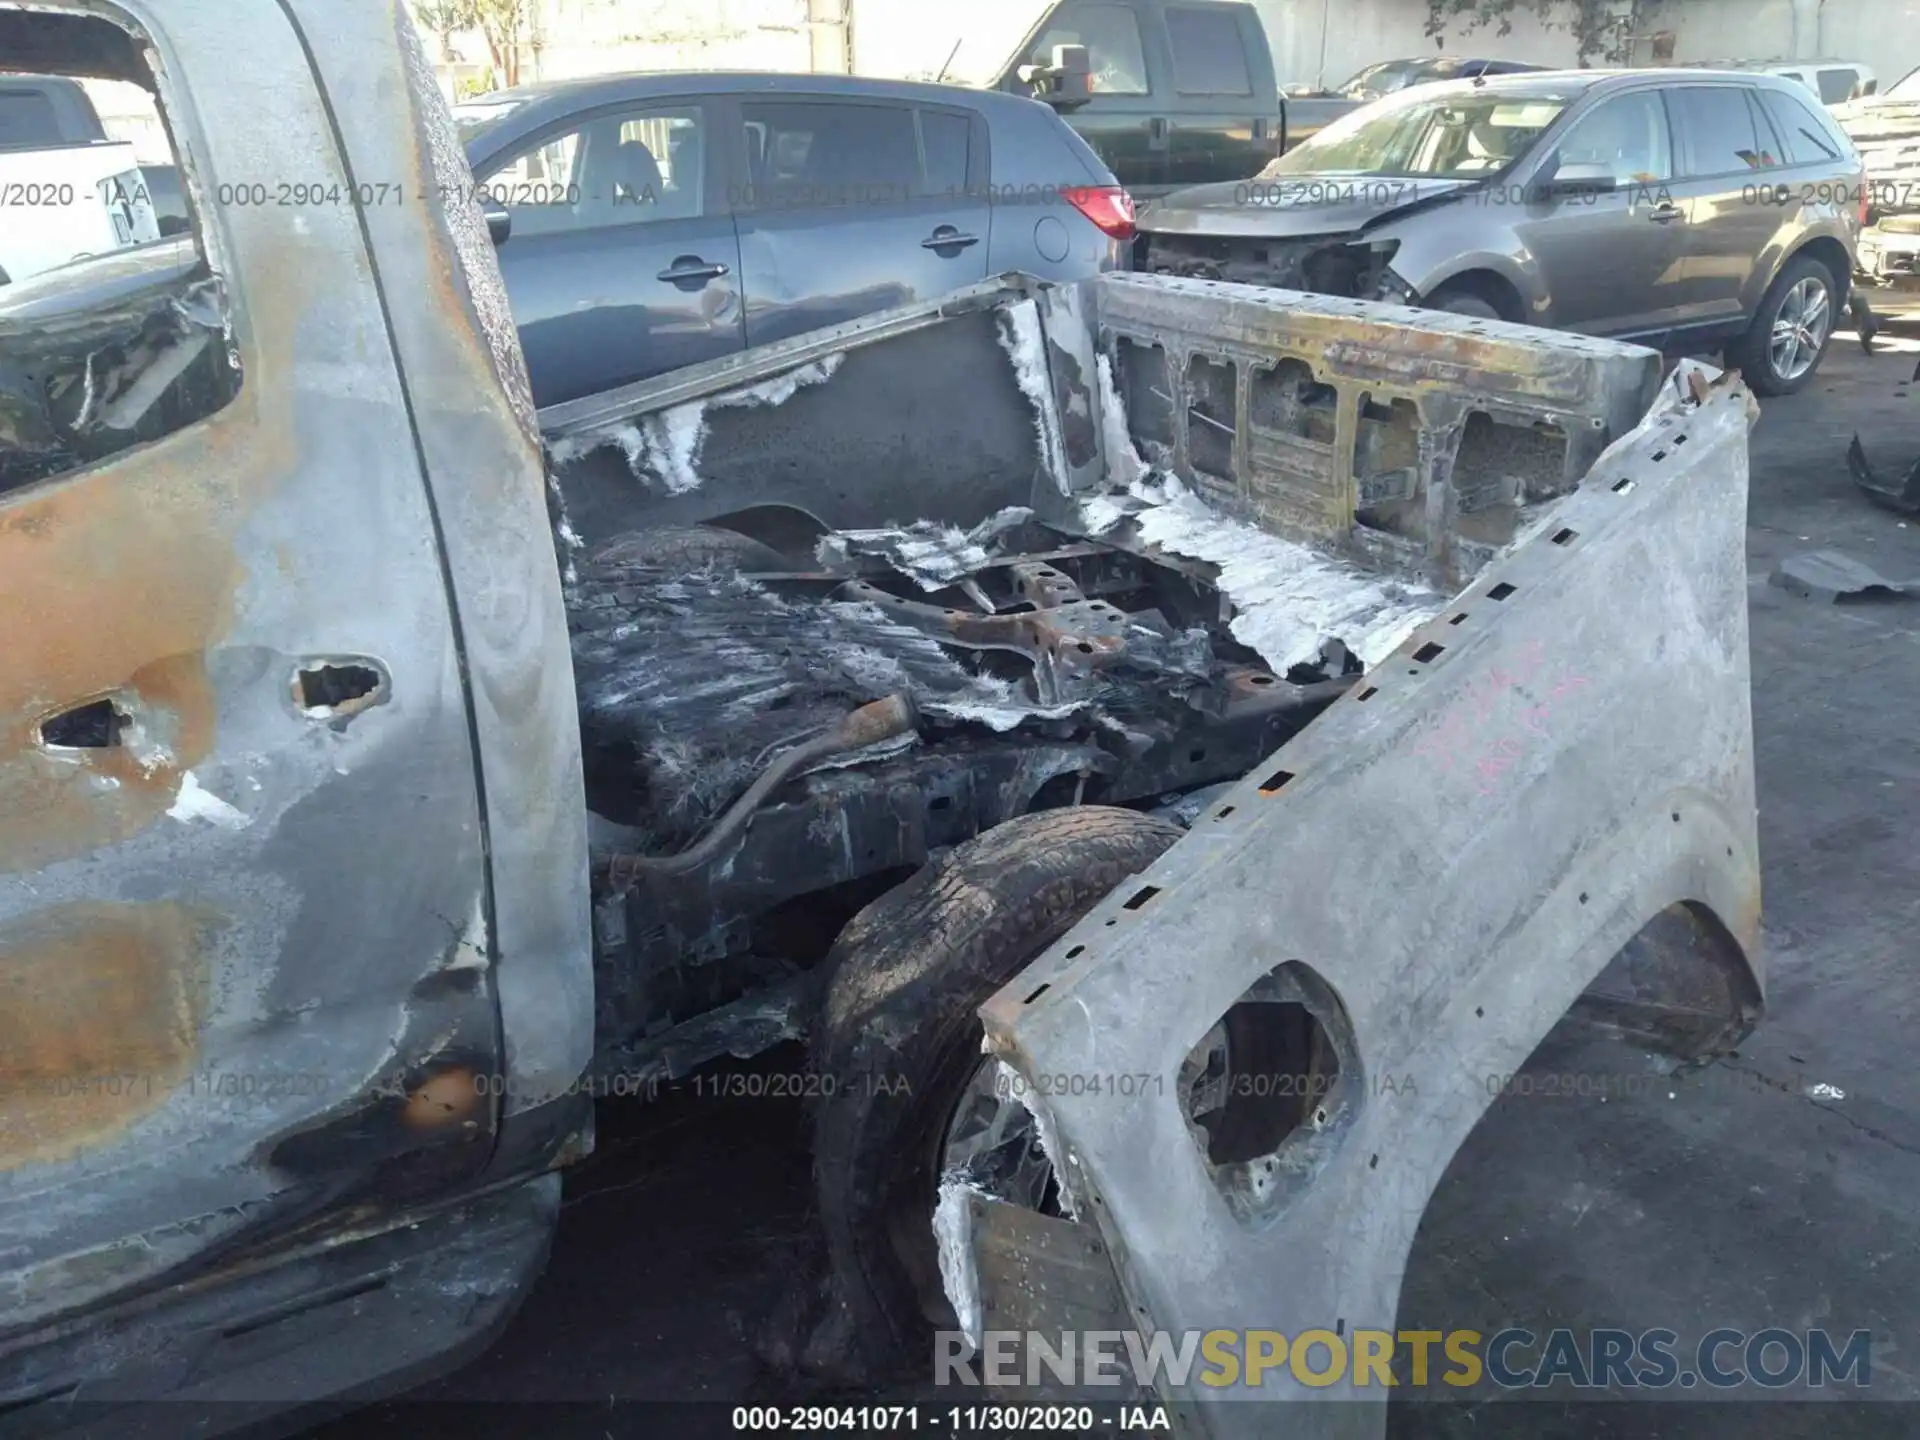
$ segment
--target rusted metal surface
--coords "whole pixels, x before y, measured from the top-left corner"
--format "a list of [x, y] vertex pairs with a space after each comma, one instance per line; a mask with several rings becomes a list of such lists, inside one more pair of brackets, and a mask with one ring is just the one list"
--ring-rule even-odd
[[[584, 835], [566, 655], [530, 409], [515, 404], [447, 232], [399, 35], [412, 26], [397, 4], [312, 6], [332, 38], [298, 34], [280, 4], [130, 3], [198, 220], [197, 245], [224, 288], [241, 388], [229, 404], [173, 433], [0, 496], [0, 605], [14, 621], [0, 666], [0, 1211], [0, 1391], [12, 1392], [12, 1333], [92, 1303], [196, 1276], [349, 1218], [363, 1231], [404, 1224], [422, 1200], [453, 1197], [495, 1156], [501, 1111], [565, 1087], [587, 1055]], [[355, 183], [389, 185], [398, 229], [347, 203], [219, 205], [223, 187], [300, 185], [352, 196]], [[57, 71], [84, 30], [0, 3], [0, 30], [34, 35], [36, 63]], [[378, 673], [366, 702], [303, 704], [303, 673], [345, 661]], [[525, 957], [521, 973], [547, 966], [546, 990], [502, 1032], [499, 978]], [[490, 904], [485, 836], [489, 821], [524, 902]], [[366, 147], [344, 155], [333, 116], [350, 116]], [[526, 1086], [507, 1081], [515, 1057], [528, 1061]], [[443, 489], [471, 508], [437, 509]]]
[[1041, 610], [1082, 602], [1087, 598], [1075, 581], [1042, 558], [1014, 562], [1009, 568], [1014, 577], [1016, 593]]
[[1080, 696], [1087, 675], [1116, 663], [1128, 653], [1128, 635], [1134, 624], [1128, 614], [1105, 602], [1071, 601], [1021, 613], [984, 615], [901, 599], [873, 585], [856, 580], [841, 588], [841, 599], [874, 605], [896, 621], [964, 649], [1009, 651], [1025, 657], [1033, 666], [1037, 703], [1049, 707]]
[[[1119, 1336], [1133, 1327], [1133, 1318], [1102, 1238], [1093, 1228], [975, 1193], [967, 1194], [967, 1236], [976, 1270], [982, 1328], [1016, 1336], [1039, 1335], [1053, 1343], [1070, 1332], [1081, 1344], [1097, 1333]], [[1041, 1355], [1028, 1351], [1023, 1340], [1011, 1346], [998, 1373], [1018, 1378], [1000, 1397], [1009, 1404], [1096, 1403], [1104, 1406], [1151, 1401], [1151, 1393], [1128, 1376], [1124, 1351], [1114, 1345], [1113, 1384], [1092, 1388], [1077, 1383], [1086, 1374], [1081, 1353], [1062, 1366], [1073, 1381], [1062, 1379]], [[963, 1373], [991, 1387], [990, 1369], [978, 1358], [969, 1360]]]
[[213, 920], [172, 904], [124, 905], [80, 902], [38, 910], [0, 932], [0, 1120], [0, 1171], [64, 1162], [118, 1138], [161, 1105], [189, 1074], [198, 1057], [211, 980], [202, 933]]
[[1548, 504], [1573, 490], [1611, 439], [1627, 432], [1645, 411], [1660, 378], [1653, 353], [1575, 335], [1339, 298], [1161, 277], [1113, 276], [1100, 283], [1097, 327], [1116, 361], [1114, 382], [1141, 455], [1169, 468], [1219, 511], [1280, 536], [1421, 578], [1448, 593], [1467, 583]]

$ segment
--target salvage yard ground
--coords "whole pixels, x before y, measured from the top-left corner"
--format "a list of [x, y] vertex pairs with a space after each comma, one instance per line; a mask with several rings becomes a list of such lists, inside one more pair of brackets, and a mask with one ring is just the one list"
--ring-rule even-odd
[[[1805, 549], [1842, 549], [1894, 579], [1920, 579], [1920, 524], [1872, 507], [1848, 478], [1844, 451], [1856, 430], [1881, 468], [1902, 472], [1920, 452], [1920, 309], [1895, 318], [1871, 358], [1844, 331], [1809, 390], [1768, 404], [1752, 442], [1750, 545], [1753, 686], [1769, 983], [1769, 1016], [1737, 1055], [1687, 1075], [1628, 1047], [1556, 1033], [1465, 1146], [1431, 1204], [1403, 1291], [1400, 1328], [1670, 1328], [1689, 1340], [1715, 1328], [1873, 1331], [1871, 1396], [1904, 1405], [1682, 1404], [1650, 1412], [1603, 1402], [1519, 1401], [1475, 1390], [1446, 1405], [1394, 1410], [1393, 1440], [1501, 1435], [1561, 1437], [1883, 1436], [1920, 1427], [1920, 1340], [1911, 1323], [1920, 1282], [1920, 1068], [1912, 1060], [1920, 992], [1920, 598], [1835, 606], [1797, 598], [1767, 583], [1778, 562]], [[760, 1369], [753, 1350], [808, 1244], [809, 1162], [799, 1103], [788, 1099], [720, 1098], [683, 1083], [678, 1093], [606, 1117], [598, 1154], [568, 1177], [568, 1203], [549, 1269], [511, 1329], [485, 1358], [410, 1398], [449, 1401], [577, 1402], [566, 1410], [461, 1411], [460, 1435], [604, 1436], [634, 1429], [605, 1410], [608, 1400], [794, 1400]], [[421, 1411], [390, 1406], [331, 1426], [328, 1437], [421, 1434]], [[725, 1411], [683, 1415], [672, 1434], [730, 1434]]]

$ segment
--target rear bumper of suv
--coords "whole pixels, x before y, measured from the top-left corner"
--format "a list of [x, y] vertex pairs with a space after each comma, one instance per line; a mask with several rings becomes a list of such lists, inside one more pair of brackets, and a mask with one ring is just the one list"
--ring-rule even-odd
[[1909, 286], [1920, 285], [1920, 216], [1904, 216], [1864, 231], [1858, 243], [1858, 269], [1863, 277], [1875, 284]]
[[354, 1405], [396, 1393], [473, 1358], [498, 1335], [543, 1267], [559, 1211], [561, 1177], [548, 1174], [417, 1217], [409, 1223], [345, 1244], [327, 1241], [244, 1273], [142, 1297], [115, 1309], [76, 1317], [0, 1352], [0, 1440], [169, 1440], [246, 1432], [250, 1437], [292, 1434]]

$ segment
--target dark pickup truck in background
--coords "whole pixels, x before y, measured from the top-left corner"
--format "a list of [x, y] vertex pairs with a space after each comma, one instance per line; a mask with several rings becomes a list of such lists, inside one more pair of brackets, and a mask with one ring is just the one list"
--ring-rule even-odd
[[[944, 20], [951, 36], [912, 77], [1031, 95], [1053, 104], [1137, 200], [1146, 201], [1185, 185], [1247, 179], [1284, 150], [1289, 128], [1267, 37], [1254, 5], [1216, 0], [1063, 0], [1016, 12], [1012, 23], [995, 26], [989, 17]], [[1084, 46], [1089, 70], [1085, 89], [1062, 82], [1056, 50]], [[935, 31], [942, 21], [926, 16]]]

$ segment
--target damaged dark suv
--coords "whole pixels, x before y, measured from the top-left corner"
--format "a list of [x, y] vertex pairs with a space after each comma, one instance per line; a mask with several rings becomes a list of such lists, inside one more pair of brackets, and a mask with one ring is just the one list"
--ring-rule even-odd
[[1848, 139], [1800, 86], [1763, 75], [1668, 70], [1639, 72], [1554, 72], [1421, 86], [1354, 112], [1271, 164], [1253, 181], [1178, 191], [1142, 222], [1136, 266], [1151, 271], [1407, 303], [1692, 351], [1723, 350], [1762, 395], [1796, 391], [1810, 380], [1847, 302], [1865, 172]]

